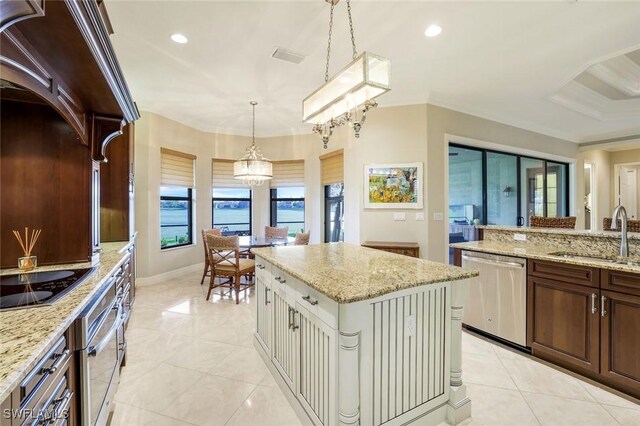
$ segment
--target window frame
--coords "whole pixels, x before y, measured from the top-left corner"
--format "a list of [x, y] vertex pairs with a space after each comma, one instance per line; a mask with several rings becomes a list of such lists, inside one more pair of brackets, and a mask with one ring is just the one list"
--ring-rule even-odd
[[[288, 197], [278, 198], [277, 194], [278, 188], [270, 188], [270, 226], [276, 227], [280, 224], [293, 224], [302, 223], [302, 230], [304, 231], [306, 224], [305, 218], [306, 208], [306, 203], [305, 196], [301, 197]], [[279, 222], [277, 218], [277, 203], [280, 201], [287, 201], [291, 202], [296, 201], [302, 201], [303, 205], [303, 222], [295, 221], [285, 222], [283, 221]]]
[[[164, 250], [193, 245], [193, 188], [185, 188], [187, 191], [187, 196], [183, 197], [179, 196], [166, 196], [160, 195], [160, 204], [163, 201], [187, 201], [187, 215], [188, 241], [184, 243], [164, 246], [162, 246], [162, 232], [160, 238], [161, 250]], [[160, 229], [171, 227], [181, 227], [185, 226], [184, 224], [178, 225], [162, 225], [162, 218], [160, 218]]]
[[[328, 202], [335, 201], [339, 201], [342, 203], [343, 215], [343, 221], [344, 219], [344, 184], [345, 183], [341, 182], [342, 188], [342, 196], [329, 196], [330, 187], [336, 183], [332, 184], [324, 185], [324, 243], [335, 242], [330, 240], [329, 233], [330, 235], [330, 224], [329, 219], [330, 215], [327, 214]], [[344, 229], [341, 225], [342, 240], [334, 241], [337, 242], [344, 241]]]
[[[216, 228], [214, 214], [215, 216], [215, 202], [222, 201], [249, 201], [249, 230], [247, 235], [253, 235], [252, 230], [252, 223], [253, 215], [252, 217], [253, 199], [253, 190], [249, 189], [249, 198], [235, 197], [214, 197], [212, 194], [211, 203], [212, 210], [211, 215], [211, 220], [212, 228]], [[236, 223], [232, 223], [218, 224], [218, 226], [239, 225], [243, 225], [247, 222], [238, 222]], [[222, 234], [225, 235], [244, 235], [242, 234]], [[232, 189], [230, 188], [219, 188], [222, 189]]]

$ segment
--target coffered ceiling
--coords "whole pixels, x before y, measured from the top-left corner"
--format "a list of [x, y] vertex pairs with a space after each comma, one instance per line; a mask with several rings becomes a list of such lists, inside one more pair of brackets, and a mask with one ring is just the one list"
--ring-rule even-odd
[[[632, 70], [640, 61], [640, 1], [464, 2], [382, 1], [352, 0], [357, 48], [392, 58], [392, 91], [378, 99], [381, 107], [428, 102], [576, 142], [582, 142], [640, 134], [640, 114], [614, 108], [592, 115], [556, 98], [576, 85], [614, 104], [640, 102], [632, 71], [625, 84], [607, 77], [612, 69]], [[246, 135], [251, 133], [251, 100], [257, 100], [256, 135], [261, 136], [309, 133], [310, 127], [301, 123], [301, 100], [323, 82], [329, 7], [324, 0], [268, 1], [150, 1], [106, 0], [113, 27], [112, 41], [131, 90], [141, 110], [151, 111], [202, 130]], [[344, 0], [336, 6], [332, 48], [331, 74], [350, 61], [350, 44]], [[298, 64], [277, 60], [270, 56], [277, 46], [307, 56]], [[441, 35], [426, 39], [424, 29], [434, 22], [443, 27]], [[190, 41], [180, 45], [169, 39], [172, 33], [183, 33]]]

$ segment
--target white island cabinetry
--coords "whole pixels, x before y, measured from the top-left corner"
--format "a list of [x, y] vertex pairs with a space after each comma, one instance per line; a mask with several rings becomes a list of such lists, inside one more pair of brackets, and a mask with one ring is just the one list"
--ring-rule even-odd
[[469, 416], [470, 402], [461, 381], [460, 358], [460, 322], [467, 278], [474, 276], [473, 272], [434, 263], [345, 244], [326, 245], [276, 248], [256, 250], [256, 285], [257, 301], [256, 346], [299, 414], [303, 411], [312, 423], [319, 425], [399, 425], [414, 421], [418, 424], [438, 424], [445, 420], [454, 424]]

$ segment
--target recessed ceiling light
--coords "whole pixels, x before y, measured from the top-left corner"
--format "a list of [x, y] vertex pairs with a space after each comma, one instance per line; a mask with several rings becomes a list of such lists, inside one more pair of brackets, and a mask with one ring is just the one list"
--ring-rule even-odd
[[181, 34], [177, 33], [171, 35], [171, 39], [175, 42], [180, 44], [184, 44], [188, 42], [188, 41], [187, 37]]
[[442, 28], [438, 25], [434, 24], [431, 24], [425, 31], [425, 36], [428, 37], [434, 37], [438, 35], [442, 32]]

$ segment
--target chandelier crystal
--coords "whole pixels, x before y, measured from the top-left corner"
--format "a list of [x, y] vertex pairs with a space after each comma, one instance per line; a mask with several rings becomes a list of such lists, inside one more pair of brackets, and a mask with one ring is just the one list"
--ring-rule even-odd
[[255, 143], [255, 108], [258, 102], [252, 101], [250, 103], [253, 108], [253, 122], [252, 145], [247, 147], [245, 155], [237, 161], [234, 162], [234, 178], [242, 181], [245, 185], [253, 187], [262, 185], [267, 180], [272, 179], [273, 175], [272, 168], [272, 164], [268, 159], [263, 157], [260, 150]]
[[340, 0], [324, 0], [331, 4], [327, 58], [325, 72], [325, 83], [303, 100], [303, 122], [313, 124], [313, 132], [320, 134], [325, 150], [333, 131], [336, 127], [348, 124], [352, 127], [357, 139], [365, 121], [367, 112], [378, 105], [374, 99], [390, 90], [390, 59], [364, 51], [361, 55], [357, 55], [351, 12], [350, 0], [346, 0], [352, 44], [352, 61], [333, 77], [329, 80], [329, 69], [334, 6]]

